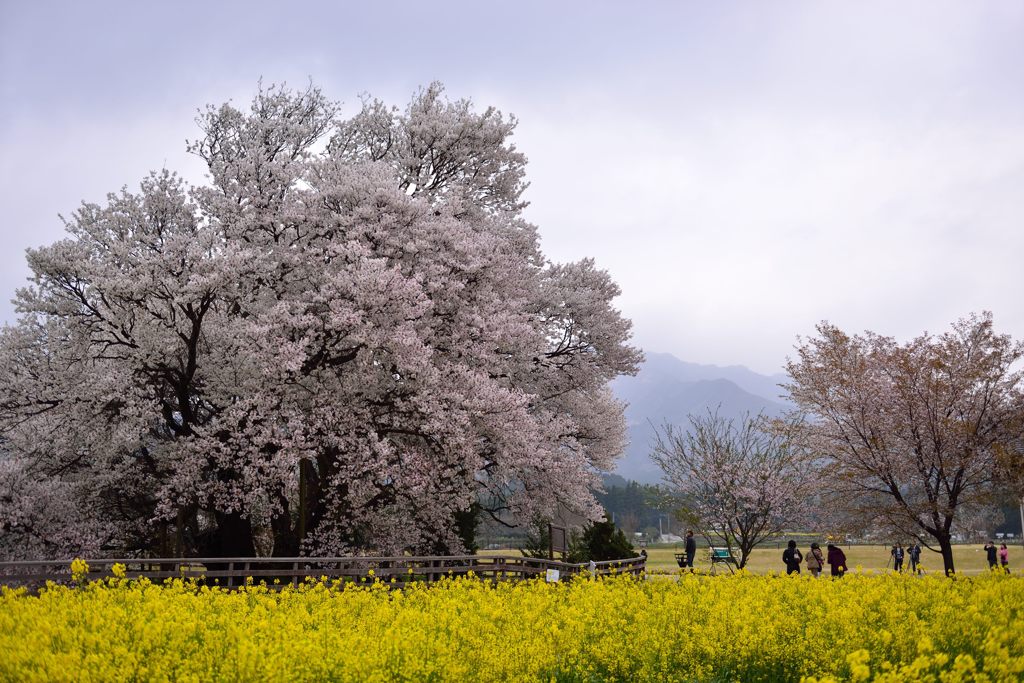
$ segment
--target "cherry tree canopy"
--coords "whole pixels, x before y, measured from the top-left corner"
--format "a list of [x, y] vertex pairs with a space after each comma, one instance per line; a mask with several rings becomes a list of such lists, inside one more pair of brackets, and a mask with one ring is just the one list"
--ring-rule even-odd
[[951, 543], [954, 524], [973, 504], [984, 502], [992, 492], [998, 456], [1017, 446], [1022, 403], [1021, 384], [1024, 375], [1014, 367], [1024, 354], [1024, 346], [994, 331], [991, 314], [963, 318], [942, 336], [923, 335], [904, 344], [873, 333], [850, 336], [826, 322], [818, 327], [819, 336], [800, 343], [797, 359], [788, 362], [790, 398], [812, 418], [803, 424], [810, 444], [826, 461], [822, 485], [841, 497], [849, 509], [938, 548], [948, 573], [954, 570]]
[[144, 179], [140, 192], [111, 194], [105, 205], [84, 204], [67, 223], [68, 239], [28, 253], [34, 282], [17, 294], [20, 323], [4, 329], [0, 341], [0, 512], [5, 552], [25, 556], [109, 551], [243, 555], [271, 547], [277, 556], [303, 552], [459, 550], [477, 513], [524, 521], [562, 505], [596, 520], [600, 512], [591, 494], [596, 469], [608, 469], [624, 444], [623, 410], [607, 389], [610, 378], [635, 371], [641, 354], [629, 345], [630, 324], [611, 306], [619, 288], [593, 261], [551, 265], [541, 252], [536, 228], [522, 219], [525, 157], [509, 142], [516, 122], [491, 108], [478, 113], [467, 101], [449, 102], [437, 84], [418, 92], [403, 112], [370, 99], [347, 121], [319, 90], [261, 89], [247, 113], [228, 105], [207, 108], [197, 119], [203, 135], [188, 147], [209, 165], [209, 185], [191, 188], [166, 170]]

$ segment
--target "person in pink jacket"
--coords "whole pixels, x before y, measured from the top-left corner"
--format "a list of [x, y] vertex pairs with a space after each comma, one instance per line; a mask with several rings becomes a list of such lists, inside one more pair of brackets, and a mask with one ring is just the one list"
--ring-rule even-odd
[[1000, 563], [1003, 569], [1006, 573], [1010, 573], [1008, 565], [1008, 549], [1006, 544], [1002, 543], [999, 550], [999, 557]]

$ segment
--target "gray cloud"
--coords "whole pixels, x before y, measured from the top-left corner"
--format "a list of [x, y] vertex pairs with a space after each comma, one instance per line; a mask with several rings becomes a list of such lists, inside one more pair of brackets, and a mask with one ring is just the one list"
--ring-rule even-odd
[[[941, 328], [970, 310], [992, 309], [1000, 328], [1024, 338], [1024, 312], [1017, 302], [1024, 205], [1024, 91], [1018, 74], [1024, 62], [1024, 10], [1018, 3], [645, 3], [528, 3], [505, 7], [470, 3], [400, 4], [390, 13], [329, 3], [286, 9], [278, 3], [242, 3], [209, 8], [184, 2], [157, 8], [138, 3], [5, 4], [0, 12], [0, 262], [3, 299], [25, 280], [23, 249], [59, 239], [62, 229], [56, 217], [165, 165], [199, 181], [203, 170], [183, 151], [197, 106], [226, 99], [247, 100], [259, 78], [302, 84], [311, 76], [331, 95], [352, 103], [366, 89], [401, 104], [416, 86], [440, 78], [453, 96], [468, 96], [519, 115], [518, 145], [531, 157], [528, 217], [538, 223], [549, 256], [564, 261], [593, 255], [623, 286], [622, 309], [634, 319], [640, 344], [698, 362], [745, 363], [765, 372], [777, 369], [795, 340], [823, 317], [855, 330], [867, 328], [904, 337]], [[13, 308], [3, 305], [0, 318], [13, 321]]]

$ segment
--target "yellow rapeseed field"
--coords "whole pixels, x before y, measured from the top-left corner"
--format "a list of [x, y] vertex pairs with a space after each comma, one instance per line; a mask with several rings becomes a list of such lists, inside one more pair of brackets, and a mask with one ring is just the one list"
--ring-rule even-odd
[[549, 584], [539, 581], [490, 583], [468, 578], [391, 591], [384, 583], [348, 584], [313, 582], [278, 592], [259, 585], [231, 591], [176, 581], [163, 585], [115, 578], [78, 588], [53, 586], [36, 596], [5, 588], [0, 595], [0, 681], [244, 681], [267, 680], [410, 681], [943, 681], [1024, 681], [1024, 576], [995, 575], [954, 579], [854, 572], [839, 580], [741, 574], [734, 576], [682, 575], [676, 580], [620, 577]]

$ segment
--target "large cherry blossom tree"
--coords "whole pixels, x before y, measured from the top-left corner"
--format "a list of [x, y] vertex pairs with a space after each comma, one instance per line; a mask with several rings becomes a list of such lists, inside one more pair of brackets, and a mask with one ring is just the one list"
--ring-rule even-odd
[[511, 523], [566, 507], [596, 520], [601, 515], [591, 493], [598, 469], [609, 469], [625, 442], [622, 407], [608, 391], [611, 378], [635, 372], [641, 354], [629, 344], [630, 325], [611, 304], [620, 289], [592, 260], [553, 265], [542, 254], [536, 228], [521, 217], [526, 159], [510, 141], [516, 121], [490, 108], [479, 112], [467, 101], [449, 101], [437, 83], [417, 93], [403, 112], [370, 98], [351, 119], [317, 89], [261, 88], [247, 112], [226, 104], [200, 112], [201, 136], [188, 147], [208, 164], [209, 184], [191, 188], [169, 171], [151, 174], [136, 192], [111, 194], [104, 205], [84, 204], [67, 222], [67, 239], [28, 253], [33, 282], [16, 294], [20, 320], [0, 335], [0, 514], [5, 552], [21, 556], [81, 552], [241, 555], [272, 549], [274, 554], [462, 550], [477, 515], [489, 514]]
[[790, 398], [812, 418], [804, 423], [809, 444], [826, 460], [823, 482], [853, 513], [914, 537], [941, 553], [946, 572], [953, 572], [952, 538], [957, 520], [973, 507], [986, 503], [995, 483], [997, 457], [1019, 441], [1022, 372], [1014, 367], [1024, 354], [1024, 346], [995, 331], [990, 313], [959, 320], [949, 332], [936, 336], [926, 334], [902, 344], [871, 332], [852, 336], [825, 322], [818, 327], [818, 336], [801, 342], [797, 358], [788, 363]]

